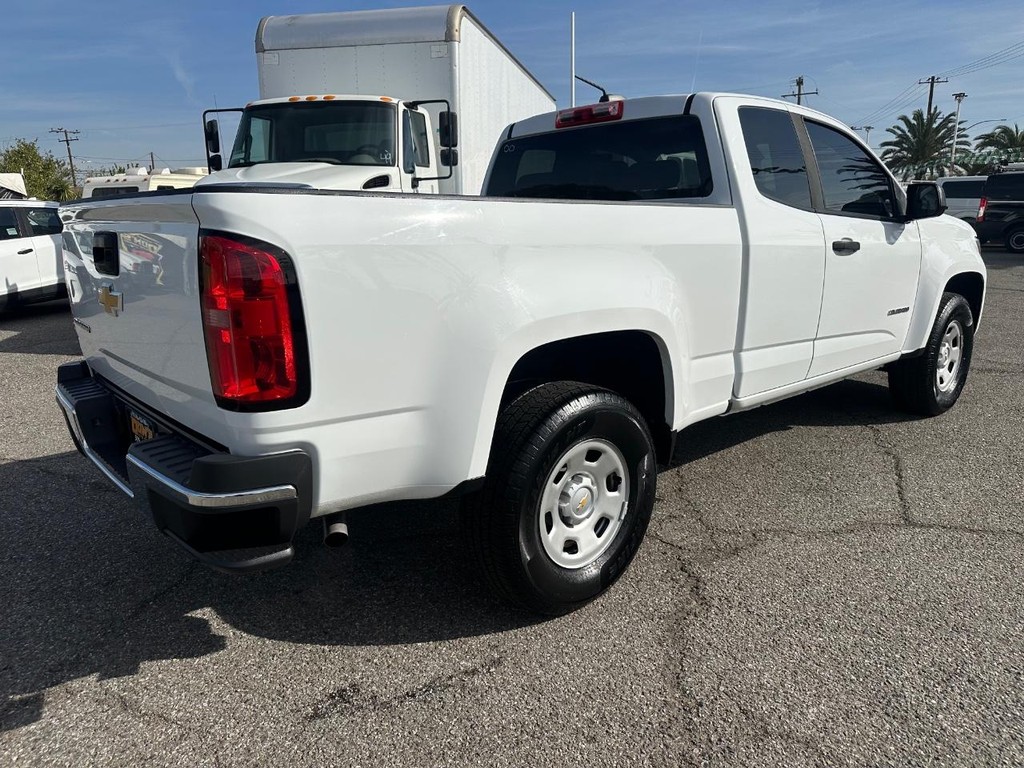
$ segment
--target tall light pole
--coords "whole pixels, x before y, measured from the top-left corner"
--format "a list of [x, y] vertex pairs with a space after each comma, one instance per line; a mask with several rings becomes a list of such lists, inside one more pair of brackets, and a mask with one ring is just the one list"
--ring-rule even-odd
[[989, 119], [975, 122], [971, 124], [965, 128], [965, 135], [969, 131], [976, 126], [983, 124], [988, 123], [994, 122], [1003, 123], [1007, 122], [1008, 118], [1000, 118], [996, 119]]
[[572, 11], [570, 18], [570, 84], [571, 88], [570, 103], [571, 108], [576, 106], [576, 89], [575, 84], [576, 80], [575, 71], [575, 11]]
[[953, 93], [953, 96], [957, 103], [955, 120], [953, 141], [951, 150], [950, 167], [950, 172], [952, 175], [955, 164], [955, 158], [957, 145], [959, 125], [959, 116], [962, 101], [969, 95], [963, 92]]
[[867, 125], [863, 126], [851, 126], [851, 129], [855, 131], [859, 131], [863, 130], [865, 133], [865, 143], [870, 147], [870, 133], [874, 128], [874, 126]]

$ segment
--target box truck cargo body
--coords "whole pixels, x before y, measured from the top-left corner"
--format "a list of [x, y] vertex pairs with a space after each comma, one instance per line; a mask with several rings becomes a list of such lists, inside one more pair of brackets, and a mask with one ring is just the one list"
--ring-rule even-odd
[[[370, 95], [411, 102], [446, 100], [458, 118], [457, 162], [450, 179], [439, 180], [439, 192], [453, 194], [478, 194], [499, 133], [509, 124], [555, 108], [554, 98], [506, 47], [465, 7], [458, 5], [265, 17], [259, 23], [255, 42], [261, 100], [313, 95]], [[435, 138], [444, 104], [424, 104]], [[439, 175], [447, 173], [447, 166], [441, 165]]]

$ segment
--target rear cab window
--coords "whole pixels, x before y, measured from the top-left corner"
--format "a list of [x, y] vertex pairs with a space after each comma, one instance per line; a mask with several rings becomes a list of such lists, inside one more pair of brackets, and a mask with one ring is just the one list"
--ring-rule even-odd
[[0, 207], [0, 240], [8, 240], [18, 238], [22, 236], [19, 230], [18, 220], [15, 207]]
[[807, 167], [793, 120], [789, 113], [783, 110], [757, 107], [741, 107], [738, 111], [747, 154], [756, 187], [762, 196], [789, 206], [808, 210], [813, 209]]
[[713, 189], [713, 181], [701, 124], [695, 115], [674, 115], [601, 124], [512, 138], [499, 144], [484, 195], [491, 197], [517, 197], [606, 201], [695, 200], [708, 197]]

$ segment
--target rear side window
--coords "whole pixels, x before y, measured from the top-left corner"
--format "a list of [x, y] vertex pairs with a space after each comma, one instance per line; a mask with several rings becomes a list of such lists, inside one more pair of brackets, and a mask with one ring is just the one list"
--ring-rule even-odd
[[781, 110], [756, 107], [741, 107], [738, 111], [748, 157], [757, 189], [765, 197], [790, 206], [807, 209], [812, 207], [807, 168], [793, 121], [789, 113]]
[[50, 208], [34, 208], [26, 210], [26, 216], [30, 226], [31, 234], [36, 236], [56, 234], [60, 233], [63, 229], [62, 224], [56, 209]]
[[14, 239], [20, 237], [16, 213], [14, 208], [8, 207], [0, 207], [0, 240], [5, 240]]
[[702, 198], [712, 194], [713, 183], [701, 125], [696, 116], [679, 115], [602, 124], [510, 139], [499, 145], [484, 195], [488, 196], [617, 201], [628, 200], [668, 200]]
[[952, 181], [943, 183], [942, 187], [947, 198], [956, 198], [977, 199], [982, 196], [985, 183], [985, 180], [973, 180], [969, 181]]
[[1024, 201], [1024, 174], [1018, 173], [1007, 173], [1005, 174], [997, 174], [989, 177], [984, 188], [984, 195], [990, 200]]

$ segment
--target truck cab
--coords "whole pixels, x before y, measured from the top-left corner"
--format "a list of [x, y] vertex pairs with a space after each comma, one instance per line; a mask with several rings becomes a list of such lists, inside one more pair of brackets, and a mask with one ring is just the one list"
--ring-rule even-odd
[[241, 120], [226, 163], [220, 152], [219, 128], [216, 120], [206, 121], [206, 134], [212, 174], [203, 184], [246, 183], [287, 183], [321, 189], [438, 193], [438, 180], [451, 177], [455, 137], [450, 110], [441, 111], [437, 146], [430, 116], [421, 104], [383, 96], [323, 94], [274, 98], [251, 102], [241, 112]]

